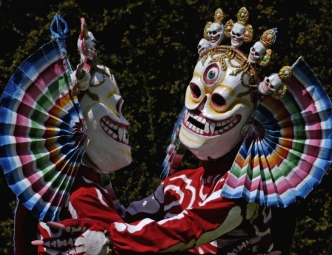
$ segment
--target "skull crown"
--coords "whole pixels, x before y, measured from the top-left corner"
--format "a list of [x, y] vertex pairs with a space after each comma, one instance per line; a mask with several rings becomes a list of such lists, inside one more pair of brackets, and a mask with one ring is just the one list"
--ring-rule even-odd
[[247, 23], [249, 19], [249, 14], [248, 10], [244, 7], [242, 7], [238, 12], [237, 17], [237, 21], [235, 24], [232, 19], [226, 22], [225, 27], [225, 36], [229, 38], [231, 38], [231, 45], [233, 48], [237, 48], [241, 46], [244, 42], [251, 42], [253, 38], [254, 32], [254, 31], [251, 25]]
[[212, 46], [216, 46], [220, 45], [222, 40], [223, 40], [224, 34], [224, 27], [222, 23], [224, 16], [222, 9], [218, 8], [215, 12], [214, 18], [214, 22], [213, 23], [211, 22], [207, 23], [204, 34], [208, 35], [207, 36], [206, 40], [207, 38], [209, 40]]
[[[243, 43], [247, 43], [252, 41], [254, 34], [254, 28], [248, 23], [249, 19], [249, 12], [245, 7], [241, 7], [237, 14], [237, 22], [235, 22], [231, 19], [226, 22], [224, 27], [222, 23], [224, 16], [223, 10], [219, 8], [215, 11], [214, 18], [214, 22], [209, 22], [205, 25], [203, 35], [205, 37], [200, 40], [197, 47], [199, 58], [205, 61], [207, 55], [209, 55], [213, 50], [213, 48], [219, 47], [224, 37], [230, 38], [230, 48], [236, 51]], [[263, 67], [267, 66], [270, 61], [272, 53], [271, 46], [275, 43], [277, 35], [277, 28], [273, 28], [265, 31], [260, 38], [260, 40], [255, 42], [251, 48], [247, 56], [247, 64], [243, 64], [243, 71], [249, 70], [249, 65], [254, 67], [257, 64]], [[257, 91], [264, 95], [270, 95], [279, 100], [285, 93], [286, 87], [281, 80], [286, 78], [277, 73], [273, 73], [258, 84], [254, 85], [251, 84], [250, 87], [256, 87]], [[287, 66], [287, 72], [292, 73]], [[258, 81], [260, 79], [256, 77]]]
[[264, 78], [264, 80], [259, 84], [258, 89], [261, 94], [267, 95], [271, 95], [273, 98], [278, 99], [282, 98], [286, 91], [286, 85], [283, 84], [283, 80], [284, 80], [290, 77], [292, 72], [291, 67], [287, 66], [285, 66], [278, 72], [280, 73], [273, 73], [269, 76]]

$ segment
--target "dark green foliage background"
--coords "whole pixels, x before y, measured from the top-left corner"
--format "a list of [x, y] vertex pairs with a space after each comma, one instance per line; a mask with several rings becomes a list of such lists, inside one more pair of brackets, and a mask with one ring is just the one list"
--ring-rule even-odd
[[[112, 175], [114, 185], [122, 203], [126, 204], [131, 201], [148, 195], [160, 181], [161, 164], [163, 160], [173, 126], [183, 105], [185, 89], [190, 80], [197, 58], [197, 45], [202, 36], [205, 23], [212, 20], [215, 9], [221, 7], [226, 15], [224, 22], [231, 18], [235, 21], [237, 12], [243, 5], [250, 11], [250, 22], [255, 30], [255, 40], [258, 40], [263, 31], [269, 28], [278, 27], [278, 40], [273, 47], [274, 52], [271, 64], [261, 72], [261, 77], [277, 71], [284, 65], [292, 65], [299, 56], [303, 56], [319, 78], [328, 93], [332, 93], [331, 86], [332, 68], [330, 59], [332, 55], [331, 0], [264, 0], [239, 1], [195, 0], [97, 1], [84, 1], [26, 0], [0, 0], [0, 86], [2, 91], [11, 75], [22, 61], [39, 47], [50, 39], [49, 26], [54, 14], [58, 13], [68, 22], [70, 30], [67, 40], [68, 57], [74, 67], [80, 59], [76, 47], [76, 41], [79, 33], [80, 17], [85, 17], [89, 28], [96, 36], [100, 61], [111, 68], [118, 82], [125, 103], [123, 111], [130, 124], [130, 142], [132, 147], [133, 163]], [[332, 220], [331, 187], [332, 175], [330, 170], [321, 183], [305, 200], [298, 203], [298, 224], [292, 254], [332, 254]], [[0, 254], [12, 254], [13, 207], [15, 198], [1, 174], [1, 197], [2, 211], [0, 221]], [[194, 166], [198, 164], [193, 156], [187, 155], [183, 167]], [[251, 44], [243, 47], [244, 52], [249, 52]]]

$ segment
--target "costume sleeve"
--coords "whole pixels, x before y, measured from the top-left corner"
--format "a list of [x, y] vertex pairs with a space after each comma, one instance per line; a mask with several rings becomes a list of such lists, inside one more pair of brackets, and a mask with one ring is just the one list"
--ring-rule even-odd
[[162, 184], [157, 187], [157, 188], [154, 193], [144, 199], [132, 202], [126, 209], [125, 212], [125, 222], [129, 223], [132, 222], [142, 219], [147, 218], [151, 218], [156, 220], [164, 218], [162, 214], [163, 210], [163, 205], [164, 199], [163, 186]]
[[134, 251], [138, 251], [142, 253], [155, 252], [169, 252], [173, 251], [186, 250], [209, 242], [237, 227], [243, 222], [251, 218], [259, 206], [253, 203], [248, 203], [243, 200], [230, 200], [219, 196], [219, 192], [215, 195], [215, 199], [210, 200], [198, 207], [185, 210], [181, 213], [175, 216], [158, 222], [148, 218], [130, 224], [117, 222], [110, 224], [110, 238], [113, 244], [114, 251], [118, 254], [130, 254]]
[[99, 220], [109, 224], [116, 221], [121, 222], [123, 221], [117, 212], [109, 195], [101, 188], [92, 186], [90, 187], [82, 187], [76, 190], [72, 193], [70, 197], [68, 209], [71, 215], [71, 218], [89, 218]]
[[[115, 221], [122, 222], [122, 218], [118, 214], [113, 204], [112, 199], [109, 195], [104, 189], [93, 184], [87, 184], [85, 183], [78, 188], [74, 188], [69, 199], [68, 207], [64, 208], [62, 212], [64, 219], [73, 218], [87, 218], [99, 220], [109, 224]], [[50, 228], [46, 223], [40, 222], [38, 226], [39, 231], [41, 239], [49, 238], [54, 237], [58, 237], [59, 233]], [[42, 255], [51, 254], [59, 254], [58, 251], [40, 246], [38, 246], [38, 254], [44, 254]], [[64, 239], [69, 238], [67, 234], [63, 234]]]

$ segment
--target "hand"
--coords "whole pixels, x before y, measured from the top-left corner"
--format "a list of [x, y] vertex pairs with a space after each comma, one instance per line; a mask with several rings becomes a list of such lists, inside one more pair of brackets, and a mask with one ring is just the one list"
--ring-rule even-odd
[[261, 239], [261, 237], [256, 237], [249, 239], [245, 240], [241, 240], [230, 246], [232, 247], [228, 249], [229, 251], [222, 254], [229, 255], [238, 255], [242, 254], [251, 255], [278, 255], [282, 253], [280, 251], [264, 252], [253, 252], [247, 253], [244, 251], [248, 251], [254, 244], [258, 243]]
[[[100, 221], [88, 219], [69, 219], [63, 221], [60, 223], [53, 222], [49, 222], [46, 224], [50, 227], [62, 230], [64, 232], [61, 236], [53, 238], [46, 238], [42, 240], [38, 240], [32, 241], [32, 244], [42, 246], [48, 249], [59, 251], [61, 255], [103, 255], [110, 254], [111, 250], [109, 247], [110, 243], [108, 229], [109, 225], [104, 223]], [[68, 235], [69, 232], [72, 235]]]

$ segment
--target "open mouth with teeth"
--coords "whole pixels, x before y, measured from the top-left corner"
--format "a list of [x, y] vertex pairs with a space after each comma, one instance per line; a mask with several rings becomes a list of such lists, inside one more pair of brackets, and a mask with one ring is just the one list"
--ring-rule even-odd
[[240, 44], [241, 40], [242, 39], [238, 38], [234, 37], [235, 38], [231, 38], [231, 40], [232, 44], [236, 45]]
[[121, 123], [117, 122], [113, 120], [108, 116], [104, 116], [104, 117], [100, 119], [100, 124], [104, 132], [110, 137], [114, 140], [120, 143], [122, 143], [128, 145], [129, 141], [128, 136], [128, 130], [127, 132], [128, 125], [125, 125]]
[[194, 133], [195, 133], [202, 136], [218, 136], [222, 134], [227, 132], [235, 127], [241, 120], [242, 116], [239, 114], [237, 114], [226, 119], [220, 120], [214, 120], [208, 119], [201, 115], [198, 115], [193, 112], [187, 110], [182, 121], [182, 125]]
[[217, 35], [215, 36], [210, 39], [211, 43], [217, 43], [220, 38], [220, 35]]
[[249, 57], [252, 62], [254, 62], [258, 61], [258, 58], [252, 54], [249, 54]]
[[264, 78], [263, 84], [262, 88], [261, 86], [263, 92], [267, 94], [271, 94], [272, 92], [273, 91], [269, 90], [269, 85]]
[[200, 54], [206, 49], [204, 47], [200, 47], [198, 51], [199, 55]]

